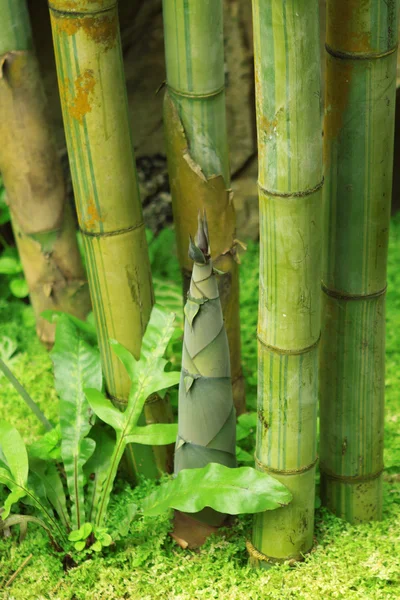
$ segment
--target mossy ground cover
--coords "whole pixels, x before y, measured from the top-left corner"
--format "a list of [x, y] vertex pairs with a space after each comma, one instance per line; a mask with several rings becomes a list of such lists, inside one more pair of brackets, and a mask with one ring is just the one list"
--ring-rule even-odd
[[[157, 518], [144, 518], [139, 514], [133, 523], [129, 537], [75, 568], [65, 571], [60, 556], [50, 548], [46, 535], [38, 527], [30, 526], [26, 540], [19, 544], [16, 530], [10, 539], [0, 539], [0, 597], [19, 600], [48, 598], [55, 599], [103, 599], [162, 600], [291, 598], [308, 599], [331, 598], [400, 598], [400, 383], [400, 216], [392, 221], [390, 248], [387, 305], [387, 336], [384, 517], [382, 522], [353, 527], [320, 509], [316, 511], [316, 541], [314, 550], [298, 567], [276, 566], [268, 571], [254, 571], [248, 568], [245, 541], [250, 535], [251, 517], [242, 517], [224, 538], [213, 538], [198, 552], [185, 551], [176, 546], [168, 535], [170, 527], [168, 514]], [[53, 387], [51, 361], [36, 339], [30, 308], [19, 302], [0, 302], [0, 352], [6, 359], [15, 346], [9, 365], [50, 419], [57, 420], [57, 398]], [[241, 298], [243, 337], [243, 356], [249, 406], [255, 407], [256, 379], [256, 337], [258, 262], [258, 244], [251, 243], [243, 259]], [[41, 432], [40, 425], [2, 376], [0, 380], [0, 418], [5, 418], [19, 429], [26, 442], [32, 442]], [[110, 513], [116, 524], [122, 517], [125, 505], [133, 501], [140, 505], [140, 500], [152, 490], [154, 483], [145, 480], [135, 489], [120, 481], [113, 497]], [[157, 275], [161, 278], [176, 272], [176, 262], [169, 265], [164, 264]], [[3, 587], [30, 554], [30, 560], [9, 586]]]

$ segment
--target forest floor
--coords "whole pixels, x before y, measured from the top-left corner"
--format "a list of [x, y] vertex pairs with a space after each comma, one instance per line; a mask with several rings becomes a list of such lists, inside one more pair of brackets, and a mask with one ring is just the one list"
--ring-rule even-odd
[[[0, 597], [11, 600], [62, 599], [203, 600], [215, 598], [219, 600], [276, 598], [282, 600], [293, 598], [308, 600], [335, 598], [353, 599], [400, 598], [400, 266], [400, 219], [398, 215], [392, 220], [388, 275], [384, 506], [383, 521], [354, 527], [336, 518], [319, 507], [316, 511], [316, 541], [314, 549], [301, 564], [276, 566], [267, 571], [253, 571], [248, 566], [245, 542], [250, 535], [251, 517], [241, 517], [225, 538], [212, 539], [198, 552], [185, 551], [178, 547], [169, 536], [170, 523], [168, 514], [157, 518], [144, 518], [139, 514], [132, 523], [130, 536], [107, 549], [103, 555], [98, 555], [65, 572], [59, 555], [51, 549], [46, 536], [39, 527], [30, 525], [26, 540], [19, 544], [16, 531], [10, 539], [0, 539]], [[58, 402], [54, 389], [50, 357], [36, 339], [31, 308], [20, 302], [0, 302], [0, 354], [9, 354], [9, 344], [14, 345], [14, 352], [9, 362], [12, 369], [50, 419], [56, 420]], [[242, 316], [243, 358], [250, 411], [255, 408], [256, 378], [256, 339], [258, 260], [258, 245], [252, 242], [242, 260], [241, 312]], [[17, 427], [27, 443], [33, 441], [41, 432], [40, 426], [11, 387], [0, 377], [0, 419], [6, 419]], [[144, 481], [134, 489], [120, 481], [112, 502], [110, 527], [121, 518], [125, 505], [133, 501], [138, 504], [156, 484]], [[150, 244], [153, 266], [159, 282], [166, 277], [176, 281], [179, 275], [176, 263], [170, 258], [163, 260], [163, 256], [171, 256], [170, 247], [162, 253], [162, 240]], [[6, 585], [10, 578], [30, 555], [29, 560], [10, 585]], [[156, 283], [156, 294], [165, 295], [167, 287]]]

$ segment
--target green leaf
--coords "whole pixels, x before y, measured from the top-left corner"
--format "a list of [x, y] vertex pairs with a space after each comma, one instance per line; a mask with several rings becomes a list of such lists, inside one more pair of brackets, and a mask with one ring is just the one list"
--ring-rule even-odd
[[82, 535], [81, 539], [85, 539], [92, 533], [93, 527], [91, 523], [90, 522], [86, 522], [80, 527], [81, 537]]
[[43, 481], [47, 497], [49, 501], [57, 513], [65, 528], [69, 528], [69, 516], [67, 506], [67, 502], [63, 484], [60, 474], [54, 464], [49, 463], [43, 478]]
[[38, 458], [46, 462], [53, 460], [57, 462], [61, 462], [61, 436], [60, 427], [58, 424], [56, 427], [46, 433], [40, 438], [29, 446], [28, 451], [29, 457]]
[[201, 469], [185, 469], [180, 472], [177, 477], [162, 485], [143, 502], [143, 511], [146, 516], [156, 516], [171, 508], [190, 513], [198, 512], [208, 506], [221, 513], [230, 514], [256, 513], [275, 509], [286, 505], [292, 500], [292, 496], [287, 488], [267, 474], [257, 471], [250, 467], [244, 467], [232, 469], [216, 463], [212, 463]]
[[61, 454], [65, 469], [72, 506], [72, 526], [77, 529], [85, 521], [84, 498], [84, 482], [83, 466], [94, 452], [95, 442], [89, 439], [84, 439], [90, 431], [94, 421], [93, 414], [83, 390], [90, 387], [101, 391], [102, 385], [102, 376], [99, 351], [88, 344], [84, 338], [84, 334], [65, 314], [60, 316], [57, 322], [55, 344], [51, 354], [54, 365], [55, 384], [60, 400], [60, 428], [62, 440], [61, 445]]
[[86, 541], [77, 541], [74, 545], [75, 549], [79, 552], [83, 550], [85, 550], [84, 549], [86, 545]]
[[241, 462], [254, 463], [254, 456], [249, 453], [238, 446], [236, 446], [236, 457], [237, 461]]
[[112, 454], [115, 446], [116, 440], [106, 431], [102, 427], [95, 425], [90, 434], [91, 438], [95, 440], [96, 446], [94, 453], [84, 467], [84, 472], [88, 481], [86, 498], [87, 512], [87, 516], [88, 520], [93, 522], [95, 518], [100, 497], [109, 469]]
[[83, 539], [83, 535], [82, 534], [81, 529], [77, 529], [70, 532], [68, 536], [68, 540], [73, 542], [78, 541]]
[[24, 298], [28, 296], [29, 294], [29, 290], [28, 285], [25, 279], [19, 278], [15, 278], [10, 281], [10, 289], [13, 295], [18, 298]]
[[29, 468], [28, 461], [28, 456], [25, 444], [21, 436], [17, 430], [5, 421], [0, 421], [0, 446], [2, 453], [6, 460], [7, 465], [14, 480], [21, 486], [26, 486], [28, 478], [28, 472]]
[[174, 443], [176, 439], [178, 431], [178, 424], [152, 424], [146, 426], [133, 428], [129, 434], [125, 439], [126, 443], [135, 443], [154, 446], [161, 445], [166, 445]]
[[97, 536], [96, 537], [103, 547], [107, 547], [111, 545], [112, 541], [112, 536], [105, 532]]
[[89, 388], [85, 388], [84, 392], [90, 406], [94, 413], [104, 422], [111, 426], [117, 431], [123, 430], [125, 418], [124, 414], [113, 405], [111, 401], [104, 396], [98, 389]]
[[242, 414], [238, 417], [238, 421], [239, 425], [250, 432], [251, 430], [255, 430], [257, 426], [257, 413], [255, 412], [250, 412]]
[[14, 275], [18, 274], [22, 272], [22, 266], [18, 258], [9, 256], [0, 256], [0, 274], [9, 275]]
[[102, 543], [100, 541], [96, 541], [91, 547], [92, 550], [96, 552], [100, 552], [102, 549]]
[[[93, 345], [97, 345], [97, 335], [95, 325], [93, 320], [89, 318], [90, 316], [89, 314], [85, 322], [84, 321], [72, 315], [68, 314], [67, 317], [82, 333], [86, 334], [86, 339]], [[48, 309], [41, 313], [41, 317], [45, 319], [51, 323], [57, 323], [60, 317], [67, 313], [60, 311]]]

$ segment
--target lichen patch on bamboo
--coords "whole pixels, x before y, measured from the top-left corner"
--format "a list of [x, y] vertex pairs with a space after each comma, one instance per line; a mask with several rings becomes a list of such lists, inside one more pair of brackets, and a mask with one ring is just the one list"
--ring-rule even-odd
[[91, 69], [86, 69], [83, 73], [77, 77], [74, 83], [75, 95], [73, 100], [69, 103], [68, 108], [70, 115], [80, 123], [83, 123], [83, 119], [87, 113], [92, 110], [89, 100], [89, 96], [93, 91], [96, 84], [94, 73]]
[[91, 232], [97, 229], [100, 223], [102, 223], [104, 220], [100, 215], [97, 208], [95, 203], [93, 197], [90, 197], [87, 202], [86, 213], [87, 215], [84, 221], [84, 226], [87, 231]]
[[105, 51], [115, 47], [118, 35], [118, 21], [116, 12], [112, 12], [112, 14], [107, 14], [100, 16], [89, 16], [77, 17], [73, 16], [59, 17], [54, 18], [55, 26], [60, 33], [64, 33], [68, 36], [76, 35], [78, 32], [83, 31], [87, 37]]

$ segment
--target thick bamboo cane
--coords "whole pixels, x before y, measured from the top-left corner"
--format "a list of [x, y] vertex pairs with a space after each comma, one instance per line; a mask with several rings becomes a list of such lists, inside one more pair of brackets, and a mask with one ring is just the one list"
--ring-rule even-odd
[[[126, 371], [111, 349], [109, 339], [114, 338], [126, 347], [138, 358], [142, 339], [154, 301], [149, 259], [138, 187], [130, 124], [128, 117], [126, 92], [116, 0], [53, 0], [49, 3], [62, 108], [79, 222], [83, 235], [91, 295], [97, 326], [101, 354], [107, 389], [112, 400], [123, 410], [126, 404], [131, 384]], [[151, 448], [136, 445], [130, 456], [134, 471], [152, 477], [160, 473]], [[150, 420], [153, 409], [157, 412], [157, 403], [151, 402], [146, 411]]]
[[265, 567], [271, 562], [290, 559], [299, 560], [313, 545], [316, 448], [317, 372], [317, 348], [320, 335], [320, 269], [322, 214], [322, 148], [318, 0], [253, 0], [257, 124], [259, 157], [260, 249], [260, 289], [258, 335], [258, 420], [256, 450], [256, 467], [271, 474], [289, 488], [294, 497], [290, 505], [277, 511], [256, 515], [254, 523], [253, 546], [249, 545], [252, 565]]
[[54, 325], [49, 323], [40, 316], [43, 311], [49, 309], [66, 311], [84, 319], [90, 309], [89, 291], [77, 245], [75, 225], [67, 202], [63, 175], [46, 112], [46, 102], [37, 62], [33, 49], [28, 11], [25, 0], [0, 0], [0, 167], [7, 193], [16, 241], [29, 289], [31, 302], [35, 312], [38, 337], [45, 343], [51, 345], [54, 341]]
[[234, 404], [238, 415], [245, 410], [245, 394], [241, 363], [239, 306], [239, 278], [235, 244], [235, 216], [230, 187], [230, 178], [226, 123], [223, 33], [223, 0], [164, 0], [163, 4], [167, 81], [164, 109], [164, 118], [168, 164], [179, 259], [183, 274], [185, 298], [189, 288], [192, 265], [187, 252], [188, 236], [196, 230], [198, 210], [206, 209], [212, 243], [213, 264], [225, 274], [218, 276], [220, 294], [230, 350]]
[[352, 522], [362, 522], [380, 518], [382, 514], [382, 491], [384, 404], [384, 355], [386, 268], [391, 196], [395, 99], [398, 1], [392, 0], [385, 2], [353, 0], [327, 0], [327, 68], [325, 130], [327, 254], [324, 261], [323, 286], [323, 326], [320, 369], [321, 465], [322, 502], [338, 515]]

